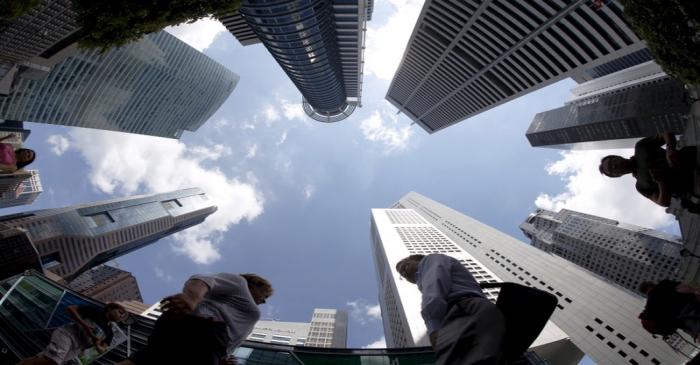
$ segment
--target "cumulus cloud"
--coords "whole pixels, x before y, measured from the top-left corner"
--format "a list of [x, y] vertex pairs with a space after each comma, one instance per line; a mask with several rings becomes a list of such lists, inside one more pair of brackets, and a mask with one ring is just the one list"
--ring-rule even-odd
[[379, 304], [371, 304], [367, 303], [364, 299], [359, 299], [354, 301], [348, 302], [346, 304], [349, 308], [350, 317], [360, 324], [365, 325], [371, 322], [377, 321], [381, 320], [381, 310]]
[[267, 105], [263, 110], [263, 114], [267, 122], [272, 122], [276, 121], [280, 119], [280, 115], [278, 111], [271, 105]]
[[166, 281], [172, 281], [173, 279], [172, 275], [168, 274], [162, 269], [159, 267], [154, 267], [154, 272], [156, 277], [162, 279]]
[[374, 22], [369, 22], [366, 37], [365, 68], [366, 73], [372, 74], [381, 79], [388, 80], [392, 79], [404, 53], [404, 51], [423, 5], [423, 0], [389, 0], [388, 3], [393, 8], [393, 12], [383, 24], [376, 26]]
[[385, 153], [389, 153], [396, 150], [402, 150], [406, 148], [413, 133], [410, 125], [401, 125], [397, 116], [393, 113], [383, 110], [375, 110], [369, 117], [361, 122], [360, 127], [365, 138], [370, 141], [378, 143], [384, 146]]
[[258, 144], [253, 144], [247, 149], [246, 158], [254, 158], [257, 154], [258, 148], [259, 148]]
[[288, 135], [288, 131], [285, 130], [282, 134], [279, 141], [275, 144], [278, 146], [279, 146], [284, 143], [287, 139]]
[[217, 20], [212, 18], [204, 18], [192, 23], [185, 23], [175, 26], [166, 27], [164, 30], [201, 52], [208, 48], [219, 34], [227, 32], [227, 30], [223, 24]]
[[204, 161], [215, 161], [230, 152], [227, 147], [219, 145], [192, 147], [176, 140], [145, 136], [84, 129], [75, 129], [71, 132], [72, 144], [83, 156], [90, 168], [88, 178], [94, 187], [103, 192], [112, 194], [129, 195], [142, 192], [157, 193], [192, 187], [200, 187], [218, 207], [217, 211], [200, 224], [174, 235], [176, 251], [186, 255], [197, 263], [206, 264], [214, 262], [220, 258], [218, 248], [222, 235], [242, 220], [253, 220], [263, 212], [263, 198], [258, 190], [254, 179], [249, 175], [243, 178], [228, 176], [216, 167], [205, 167]]
[[304, 187], [303, 191], [304, 195], [307, 200], [311, 198], [311, 197], [315, 191], [315, 189], [313, 185], [308, 184]]
[[294, 103], [290, 101], [283, 99], [279, 99], [278, 102], [283, 114], [287, 120], [296, 120], [307, 121], [307, 117], [303, 110], [301, 103]]
[[51, 145], [51, 151], [55, 154], [59, 156], [63, 154], [70, 146], [69, 140], [65, 137], [61, 135], [50, 135], [46, 141]]
[[362, 347], [364, 348], [386, 348], [386, 341], [384, 336], [381, 337], [381, 338], [365, 346]]
[[535, 205], [540, 208], [556, 211], [565, 208], [650, 228], [662, 228], [673, 224], [673, 217], [665, 212], [665, 208], [659, 206], [642, 196], [636, 191], [634, 178], [629, 175], [619, 178], [609, 178], [600, 174], [598, 168], [601, 158], [610, 154], [629, 156], [633, 154], [633, 150], [605, 150], [601, 151], [569, 151], [561, 153], [561, 159], [546, 166], [546, 171], [551, 175], [560, 176], [566, 183], [566, 191], [554, 194], [542, 193], [536, 198]]

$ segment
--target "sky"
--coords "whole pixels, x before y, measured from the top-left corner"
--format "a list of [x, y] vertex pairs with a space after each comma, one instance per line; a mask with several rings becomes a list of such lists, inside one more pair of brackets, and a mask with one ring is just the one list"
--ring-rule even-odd
[[382, 347], [384, 343], [374, 267], [371, 259], [369, 221], [371, 208], [387, 208], [408, 192], [414, 190], [524, 241], [518, 227], [537, 207], [556, 210], [566, 208], [677, 233], [674, 218], [635, 192], [633, 178], [609, 179], [600, 175], [596, 166], [603, 155], [618, 153], [631, 156], [631, 151], [567, 151], [530, 147], [524, 135], [535, 113], [561, 106], [569, 97], [572, 80], [561, 81], [431, 135], [383, 100], [423, 3], [418, 0], [376, 1], [373, 19], [368, 25], [362, 105], [346, 120], [332, 124], [319, 123], [306, 117], [301, 108], [301, 95], [262, 45], [242, 47], [217, 20], [206, 19], [167, 30], [240, 76], [240, 82], [230, 97], [203, 127], [193, 133], [187, 132], [178, 140], [87, 129], [27, 123], [32, 132], [25, 145], [37, 149], [38, 160], [30, 167], [39, 169], [44, 191], [33, 205], [2, 210], [2, 215], [32, 209], [53, 208], [110, 198], [200, 186], [219, 208], [202, 224], [117, 259], [113, 264], [136, 275], [145, 303], [150, 304], [178, 291], [191, 274], [216, 272], [257, 273], [271, 280], [276, 292], [262, 307], [263, 317], [287, 321], [309, 322], [314, 308], [333, 308], [349, 310], [348, 347]]

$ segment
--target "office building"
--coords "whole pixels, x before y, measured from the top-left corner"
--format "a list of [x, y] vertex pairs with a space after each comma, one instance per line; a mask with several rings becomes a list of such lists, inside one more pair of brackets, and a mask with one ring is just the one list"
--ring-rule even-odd
[[690, 112], [691, 106], [683, 83], [666, 75], [652, 60], [578, 85], [571, 90], [572, 98], [565, 106], [540, 113], [535, 116], [526, 134], [531, 145], [535, 147], [540, 146], [569, 149], [631, 148], [639, 138], [670, 132], [676, 134], [682, 134], [691, 119]]
[[[428, 343], [420, 314], [420, 295], [415, 286], [405, 281], [400, 281], [394, 267], [399, 260], [410, 254], [444, 253], [456, 258], [468, 267], [478, 281], [492, 280], [518, 283], [546, 291], [556, 296], [559, 301], [551, 320], [575, 345], [597, 364], [678, 364], [685, 359], [660, 338], [656, 339], [643, 329], [637, 317], [643, 308], [643, 299], [598, 277], [562, 258], [542, 251], [454, 210], [411, 191], [389, 209], [373, 209], [371, 225], [374, 257], [378, 275], [378, 287], [387, 343], [402, 346]], [[550, 352], [568, 358], [570, 347]]]
[[118, 301], [117, 303], [123, 306], [129, 313], [142, 316], [145, 316], [145, 312], [147, 312], [150, 306], [140, 301], [132, 300], [125, 301]]
[[548, 1], [516, 1], [504, 0], [478, 1], [427, 0], [418, 19], [401, 62], [385, 98], [430, 134], [540, 88], [570, 77], [582, 81], [649, 59], [644, 43], [632, 32], [622, 17], [622, 7], [617, 0], [607, 1], [597, 10], [589, 0], [577, 0], [564, 2]]
[[136, 279], [131, 273], [112, 266], [104, 265], [100, 265], [89, 270], [79, 275], [68, 284], [70, 288], [93, 299], [106, 303], [124, 301], [143, 301]]
[[32, 172], [20, 169], [12, 173], [8, 173], [0, 174], [0, 196], [4, 195], [8, 197], [16, 197], [18, 192], [23, 185], [26, 180], [32, 178], [33, 174]]
[[166, 32], [148, 34], [139, 41], [101, 53], [97, 50], [81, 50], [53, 67], [46, 76], [37, 80], [19, 76], [10, 95], [0, 100], [0, 119], [5, 119], [83, 127], [172, 138], [179, 138], [184, 130], [195, 131], [208, 120], [230, 95], [238, 81], [239, 77], [216, 62]]
[[232, 14], [226, 14], [219, 17], [228, 30], [245, 46], [262, 42], [303, 96], [303, 110], [313, 119], [323, 122], [336, 122], [347, 118], [361, 102], [366, 22], [371, 20], [373, 0], [316, 0], [256, 1], [244, 0], [239, 11]]
[[315, 308], [310, 322], [286, 322], [271, 320], [261, 320], [257, 322], [253, 331], [248, 337], [248, 340], [273, 344], [303, 346], [312, 347], [343, 348], [347, 348], [347, 327], [348, 323], [347, 312], [343, 310]]
[[8, 143], [12, 144], [16, 148], [20, 148], [22, 143], [26, 141], [32, 131], [24, 128], [24, 123], [20, 121], [6, 120], [0, 120], [0, 138], [12, 135], [13, 137], [3, 141], [3, 143]]
[[210, 214], [215, 211], [216, 207], [199, 188], [193, 188], [164, 193], [114, 199], [68, 207], [24, 212], [0, 217], [0, 223], [25, 230], [42, 258], [43, 267], [68, 281], [72, 280], [82, 273], [94, 267], [149, 244], [169, 235], [200, 223]]
[[31, 204], [43, 191], [39, 176], [39, 172], [36, 170], [27, 170], [26, 172], [31, 175], [27, 178], [22, 180], [15, 191], [5, 191], [0, 194], [0, 208], [4, 208]]
[[40, 271], [42, 270], [41, 260], [38, 252], [32, 243], [25, 230], [14, 228], [0, 223], [0, 280], [2, 280], [22, 273], [26, 270], [32, 269]]
[[66, 54], [63, 50], [78, 38], [77, 14], [72, 10], [72, 2], [68, 0], [40, 0], [33, 8], [26, 13], [10, 21], [6, 20], [0, 22], [0, 74], [0, 96], [9, 94], [18, 75], [24, 73], [45, 72], [49, 70], [51, 66]]
[[563, 209], [557, 213], [543, 209], [539, 209], [531, 215], [519, 227], [530, 240], [532, 245], [546, 252], [555, 254], [637, 294], [639, 285], [645, 281], [657, 282], [664, 279], [678, 279], [678, 271], [681, 259], [680, 251], [683, 247], [680, 238], [660, 231], [640, 227], [596, 216]]

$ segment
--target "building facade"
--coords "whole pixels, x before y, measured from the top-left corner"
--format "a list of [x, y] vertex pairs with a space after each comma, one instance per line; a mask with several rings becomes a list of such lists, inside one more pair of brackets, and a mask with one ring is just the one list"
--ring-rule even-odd
[[[471, 261], [480, 263], [484, 269], [474, 269], [480, 280], [495, 280], [519, 283], [549, 292], [556, 296], [559, 302], [551, 319], [570, 339], [582, 351], [597, 364], [677, 364], [686, 360], [661, 339], [656, 339], [643, 329], [637, 317], [644, 307], [643, 299], [609, 283], [564, 259], [535, 248], [465, 215], [411, 191], [389, 209], [372, 210], [373, 249], [379, 278], [379, 287], [385, 290], [380, 297], [387, 341], [409, 341], [406, 329], [419, 328], [420, 316], [414, 317], [409, 324], [401, 313], [420, 313], [420, 298], [413, 285], [388, 277], [397, 275], [393, 269], [398, 260], [412, 253], [445, 253], [463, 261], [468, 267]], [[403, 297], [401, 290], [415, 289], [414, 297]], [[411, 334], [415, 338], [424, 338], [425, 334]]]
[[8, 278], [12, 276], [20, 274], [27, 270], [32, 269], [39, 271], [43, 270], [39, 254], [25, 230], [1, 224], [0, 225], [0, 258], [0, 280]]
[[525, 222], [520, 225], [521, 230], [530, 239], [532, 245], [548, 253], [552, 253], [578, 265], [638, 295], [638, 285], [645, 281], [657, 282], [664, 279], [678, 279], [678, 271], [681, 260], [680, 251], [683, 247], [680, 238], [660, 231], [640, 227], [600, 217], [563, 209], [557, 213], [539, 208], [535, 213], [531, 214]]
[[336, 122], [347, 118], [361, 102], [366, 22], [371, 19], [373, 0], [275, 0], [255, 1], [243, 0], [239, 12], [220, 16], [223, 23], [234, 36], [245, 46], [262, 42], [303, 96], [303, 109], [310, 117], [320, 122]]
[[114, 199], [68, 207], [24, 212], [0, 217], [0, 224], [25, 230], [41, 256], [44, 268], [69, 281], [74, 279], [82, 273], [94, 267], [149, 244], [169, 235], [200, 223], [209, 215], [215, 211], [216, 207], [199, 188], [192, 188], [165, 193]]
[[32, 204], [43, 191], [38, 170], [26, 170], [30, 175], [29, 177], [21, 181], [16, 190], [12, 191], [5, 191], [0, 194], [0, 208], [4, 208], [16, 206]]
[[112, 266], [104, 265], [93, 268], [79, 275], [68, 284], [70, 288], [84, 295], [105, 303], [127, 301], [133, 301], [142, 302], [143, 300], [136, 278], [131, 273]]
[[534, 118], [526, 134], [531, 145], [569, 149], [626, 148], [633, 147], [637, 139], [666, 132], [682, 135], [691, 119], [691, 106], [683, 83], [666, 75], [652, 60], [581, 84], [572, 89], [572, 100], [562, 107], [539, 113]]
[[307, 323], [301, 322], [287, 322], [267, 320], [262, 320], [257, 322], [253, 331], [248, 337], [248, 340], [253, 341], [282, 345], [288, 345], [314, 347], [337, 348], [347, 348], [347, 328], [348, 320], [346, 311], [334, 309], [326, 309], [316, 308], [313, 313], [311, 322]]
[[20, 148], [22, 143], [26, 141], [32, 131], [24, 128], [24, 123], [20, 121], [6, 120], [0, 120], [0, 138], [12, 135], [12, 137], [7, 139], [2, 142], [11, 144], [16, 148]]
[[101, 53], [96, 50], [81, 50], [54, 66], [45, 77], [37, 79], [19, 76], [10, 95], [0, 100], [0, 119], [16, 120], [100, 129], [173, 138], [179, 138], [184, 130], [195, 131], [208, 120], [230, 95], [238, 82], [239, 77], [221, 65], [166, 32], [162, 31], [147, 35], [139, 41]]
[[477, 1], [427, 0], [419, 17], [408, 44], [401, 63], [391, 83], [386, 99], [428, 132], [432, 133], [557, 81], [571, 77], [585, 81], [591, 72], [598, 76], [629, 64], [646, 60], [643, 55], [635, 59], [628, 57], [617, 63], [613, 62], [645, 48], [644, 44], [630, 29], [623, 19], [621, 5], [616, 1], [608, 1], [597, 10], [589, 0], [530, 2], [502, 0]]

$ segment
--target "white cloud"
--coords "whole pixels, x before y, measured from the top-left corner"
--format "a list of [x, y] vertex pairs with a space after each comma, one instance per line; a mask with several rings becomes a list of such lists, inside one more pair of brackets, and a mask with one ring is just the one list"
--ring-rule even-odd
[[264, 109], [263, 111], [263, 115], [268, 122], [272, 122], [276, 121], [280, 119], [280, 115], [276, 109], [271, 105], [267, 105]]
[[283, 114], [287, 120], [293, 120], [298, 119], [296, 120], [306, 121], [307, 116], [304, 112], [301, 103], [302, 102], [296, 103], [283, 99], [279, 99], [278, 102], [281, 108]]
[[179, 39], [201, 52], [208, 48], [219, 34], [226, 32], [228, 31], [223, 24], [217, 20], [212, 18], [204, 18], [192, 23], [185, 23], [175, 26], [166, 27], [165, 30]]
[[258, 148], [259, 148], [258, 144], [253, 144], [247, 149], [246, 158], [254, 158], [257, 154]]
[[275, 144], [278, 146], [279, 146], [284, 143], [287, 139], [288, 135], [288, 131], [286, 129], [282, 134], [279, 141]]
[[220, 258], [218, 248], [222, 235], [241, 220], [251, 220], [263, 213], [263, 199], [256, 186], [255, 179], [250, 175], [242, 179], [237, 177], [229, 177], [216, 167], [206, 167], [201, 163], [205, 160], [216, 160], [227, 153], [227, 147], [218, 145], [210, 147], [201, 146], [191, 147], [176, 140], [145, 136], [84, 129], [71, 130], [72, 145], [80, 151], [90, 168], [88, 179], [99, 190], [106, 193], [117, 193], [121, 195], [129, 195], [145, 191], [150, 193], [165, 192], [183, 188], [200, 187], [218, 207], [217, 211], [200, 224], [174, 235], [176, 251], [185, 254], [197, 263], [205, 264], [213, 262]]
[[346, 304], [349, 308], [350, 317], [362, 325], [365, 325], [371, 322], [377, 321], [381, 320], [381, 310], [379, 304], [369, 304], [363, 299], [359, 299], [354, 301], [348, 302]]
[[59, 156], [63, 154], [70, 146], [69, 140], [65, 137], [61, 135], [50, 135], [47, 140], [48, 143], [51, 144], [51, 151], [55, 154]]
[[313, 185], [308, 184], [304, 187], [303, 191], [304, 195], [307, 200], [311, 198], [311, 197], [315, 191], [315, 189]]
[[168, 274], [162, 269], [159, 267], [154, 267], [154, 272], [157, 278], [164, 279], [162, 280], [168, 281], [172, 281], [173, 279], [172, 275]]
[[389, 0], [388, 3], [393, 7], [394, 11], [388, 18], [386, 22], [380, 25], [375, 27], [373, 22], [369, 22], [366, 38], [365, 67], [366, 73], [373, 74], [380, 79], [391, 80], [400, 62], [409, 39], [423, 5], [423, 0]]
[[598, 167], [602, 157], [611, 154], [621, 155], [626, 157], [633, 154], [633, 150], [605, 150], [601, 151], [568, 151], [562, 153], [562, 158], [546, 167], [546, 171], [551, 175], [561, 176], [566, 183], [566, 191], [553, 195], [541, 193], [534, 202], [537, 207], [555, 211], [565, 208], [650, 228], [662, 228], [673, 224], [673, 217], [665, 212], [665, 208], [659, 206], [642, 196], [636, 191], [634, 178], [629, 175], [619, 178], [610, 178], [600, 174]]
[[384, 336], [381, 337], [381, 338], [365, 346], [362, 347], [364, 348], [386, 348], [386, 341]]
[[402, 150], [406, 148], [413, 133], [410, 125], [400, 126], [398, 116], [385, 110], [375, 110], [371, 116], [361, 122], [360, 127], [365, 138], [370, 141], [382, 144], [385, 148], [385, 152], [388, 153], [397, 150]]

